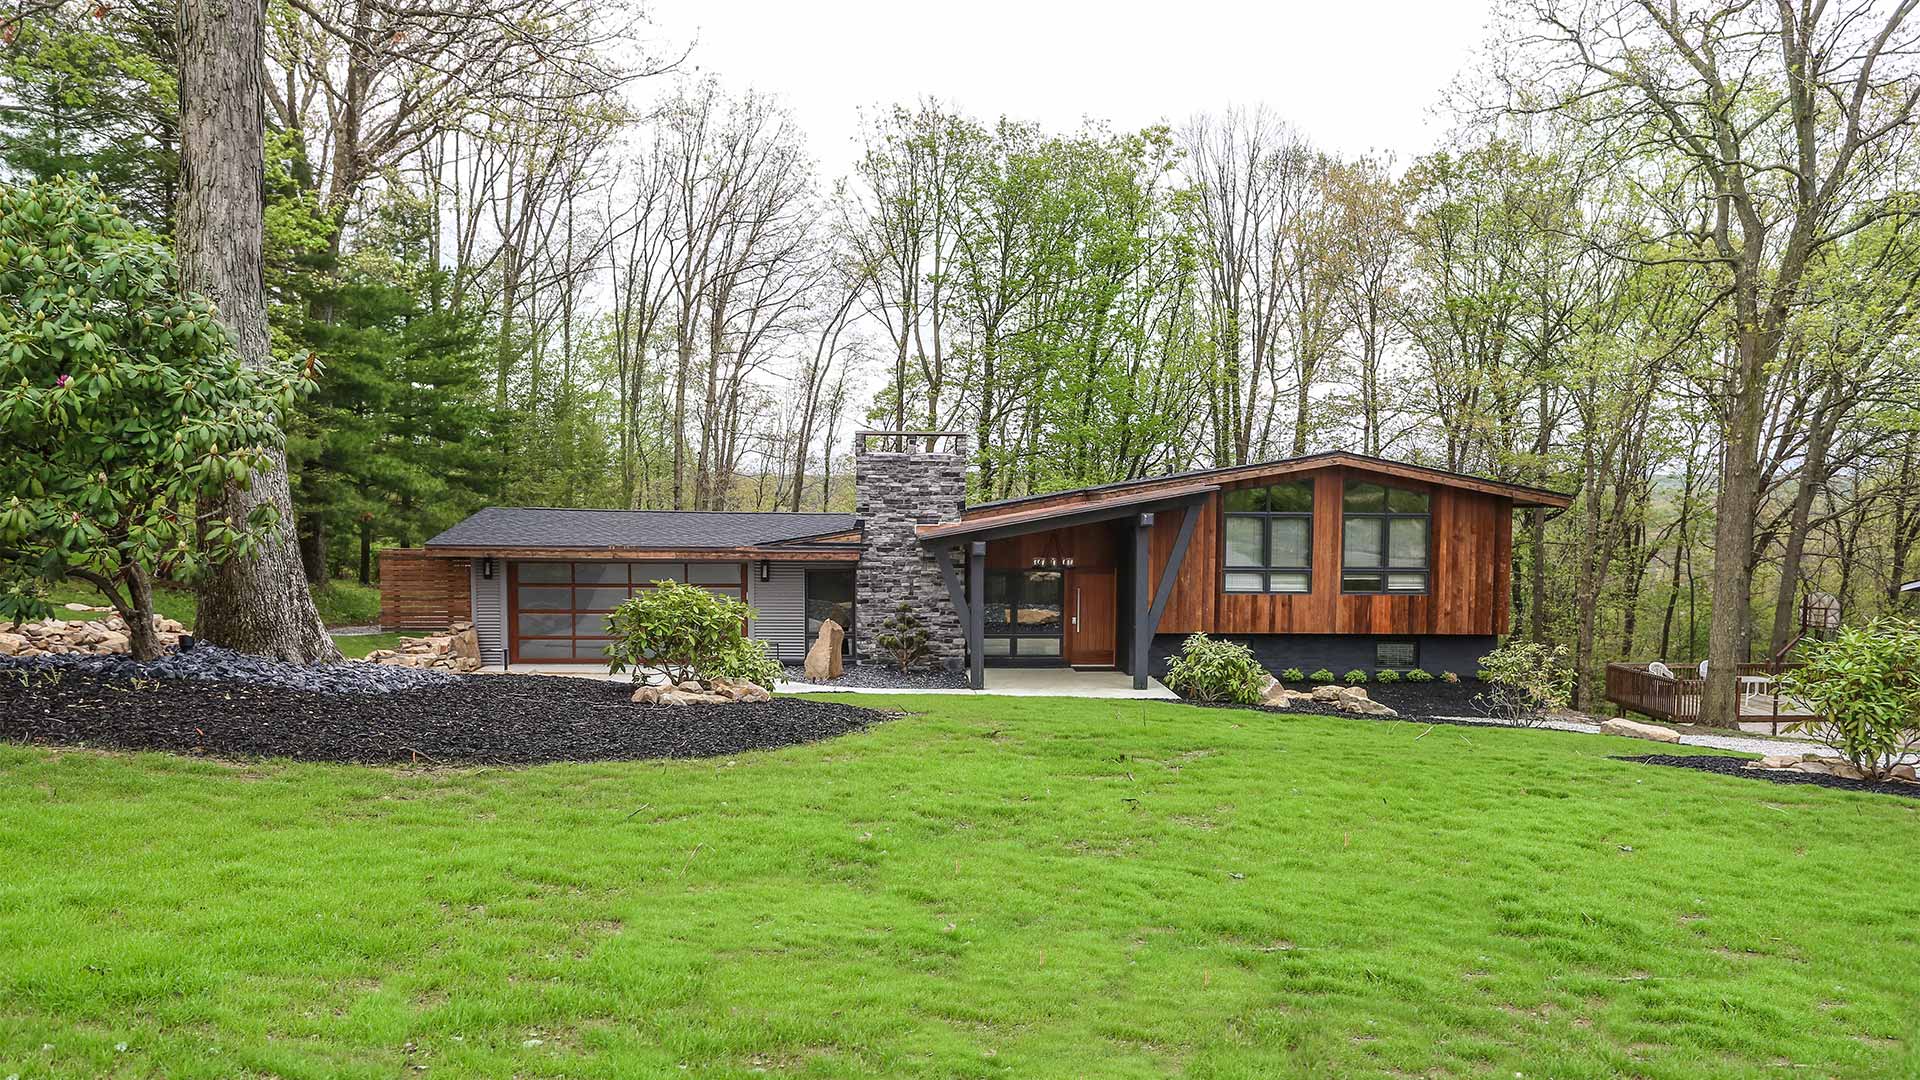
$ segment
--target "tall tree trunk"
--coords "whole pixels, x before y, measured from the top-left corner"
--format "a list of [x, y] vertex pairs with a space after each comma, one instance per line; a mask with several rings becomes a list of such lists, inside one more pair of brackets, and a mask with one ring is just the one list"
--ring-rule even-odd
[[[180, 198], [176, 237], [183, 287], [207, 295], [236, 337], [243, 361], [258, 368], [270, 360], [263, 282], [264, 146], [263, 58], [265, 5], [259, 0], [182, 0], [179, 10]], [[271, 507], [277, 520], [261, 535], [253, 557], [230, 559], [215, 568], [201, 584], [196, 634], [211, 643], [301, 663], [340, 659], [308, 592], [293, 532], [294, 519], [284, 450], [275, 449], [247, 487], [229, 486], [209, 509], [238, 525], [259, 506]]]
[[1777, 587], [1768, 654], [1769, 660], [1788, 646], [1795, 626], [1794, 618], [1800, 573], [1814, 498], [1826, 480], [1827, 458], [1833, 432], [1838, 420], [1837, 410], [1832, 405], [1832, 383], [1813, 421], [1783, 550], [1779, 582]]
[[[1712, 605], [1708, 642], [1709, 668], [1702, 705], [1702, 722], [1716, 726], [1736, 726], [1738, 705], [1735, 679], [1751, 629], [1751, 590], [1750, 563], [1760, 486], [1759, 451], [1767, 384], [1766, 367], [1776, 350], [1767, 347], [1778, 331], [1744, 330], [1737, 337], [1736, 371], [1730, 379], [1720, 492], [1717, 497], [1711, 582]], [[1757, 312], [1742, 312], [1744, 325], [1753, 326]]]

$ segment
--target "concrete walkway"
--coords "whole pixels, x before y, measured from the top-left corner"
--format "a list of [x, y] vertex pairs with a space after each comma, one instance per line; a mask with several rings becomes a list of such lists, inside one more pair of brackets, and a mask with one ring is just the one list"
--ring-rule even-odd
[[[1800, 740], [1777, 738], [1764, 739], [1730, 736], [1690, 734], [1682, 732], [1679, 744], [1684, 745], [1764, 755], [1812, 752], [1831, 755], [1832, 751], [1818, 743]], [[1599, 724], [1562, 719], [1549, 719], [1536, 726], [1557, 730], [1591, 734], [1601, 734]], [[1439, 719], [1469, 721], [1485, 724], [1487, 718], [1459, 716], [1455, 717], [1435, 717]], [[1649, 741], [1649, 745], [1655, 747], [1663, 745]], [[1414, 723], [1418, 718], [1407, 718]]]
[[979, 691], [963, 688], [915, 689], [892, 689], [781, 681], [774, 689], [782, 693], [837, 693], [1026, 696], [1048, 696], [1082, 698], [1148, 700], [1178, 700], [1178, 696], [1157, 680], [1149, 679], [1147, 690], [1134, 690], [1131, 675], [1116, 671], [1084, 671], [1065, 668], [988, 668], [985, 673], [985, 688]]

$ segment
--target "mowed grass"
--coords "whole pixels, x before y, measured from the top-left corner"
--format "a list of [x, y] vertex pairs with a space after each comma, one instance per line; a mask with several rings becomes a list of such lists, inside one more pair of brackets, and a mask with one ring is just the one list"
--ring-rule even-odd
[[830, 743], [718, 760], [420, 772], [0, 747], [0, 1076], [119, 1077], [1157, 1076], [1844, 1077], [1920, 1075], [1920, 803], [1609, 761], [1649, 744], [1568, 734], [1303, 718], [1155, 703], [926, 696], [858, 699], [915, 714]]

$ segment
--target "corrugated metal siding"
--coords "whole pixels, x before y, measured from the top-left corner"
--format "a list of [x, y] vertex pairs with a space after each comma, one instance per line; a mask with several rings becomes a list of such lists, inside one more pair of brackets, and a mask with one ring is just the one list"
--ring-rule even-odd
[[504, 665], [506, 654], [506, 568], [503, 560], [495, 560], [495, 573], [492, 579], [482, 577], [481, 559], [472, 559], [470, 572], [472, 615], [483, 664], [489, 666]]
[[780, 659], [796, 662], [803, 659], [809, 644], [806, 629], [804, 566], [775, 563], [769, 567], [770, 579], [764, 582], [758, 579], [757, 571], [750, 567], [749, 601], [757, 616], [750, 626], [751, 637], [768, 642]]

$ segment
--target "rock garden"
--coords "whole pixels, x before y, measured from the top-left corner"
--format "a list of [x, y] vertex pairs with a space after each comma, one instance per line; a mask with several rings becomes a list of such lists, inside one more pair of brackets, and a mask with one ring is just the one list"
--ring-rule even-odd
[[927, 636], [910, 609], [891, 615], [888, 630], [878, 643], [887, 652], [892, 663], [845, 663], [845, 630], [835, 620], [825, 619], [802, 665], [786, 665], [783, 675], [787, 681], [836, 688], [857, 688], [919, 690], [968, 688], [969, 684], [966, 672], [939, 669], [928, 663]]
[[0, 740], [49, 745], [245, 757], [432, 766], [714, 756], [793, 745], [859, 730], [889, 714], [839, 703], [772, 696], [766, 689], [782, 671], [758, 643], [742, 638], [743, 604], [692, 587], [650, 590], [609, 617], [615, 629], [614, 669], [632, 671], [641, 686], [603, 680], [540, 675], [472, 674], [481, 664], [470, 624], [369, 655], [369, 660], [303, 666], [203, 645], [183, 650], [179, 626], [162, 629], [173, 652], [152, 661], [134, 661], [113, 639], [112, 621], [23, 625], [22, 645], [0, 659]]

